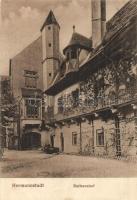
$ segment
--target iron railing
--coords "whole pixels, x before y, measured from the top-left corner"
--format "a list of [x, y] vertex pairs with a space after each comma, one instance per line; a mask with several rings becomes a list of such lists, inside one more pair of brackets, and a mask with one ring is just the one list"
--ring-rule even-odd
[[[76, 116], [98, 111], [102, 109], [113, 108], [113, 106], [117, 106], [130, 102], [137, 100], [137, 89], [135, 88], [133, 89], [127, 90], [122, 93], [123, 94], [118, 94], [112, 97], [107, 96], [99, 96], [93, 99], [87, 101], [87, 100], [82, 101], [78, 99], [76, 104], [76, 102], [75, 102], [71, 105], [67, 107], [64, 106], [63, 104], [61, 109], [58, 109], [58, 113], [54, 115], [54, 107], [48, 107], [46, 114], [45, 112], [45, 117], [46, 121], [59, 121], [65, 119], [71, 118]], [[74, 107], [72, 106], [75, 105]]]
[[107, 96], [97, 97], [96, 98], [89, 100], [91, 101], [86, 101], [82, 102], [78, 100], [77, 105], [78, 106], [74, 106], [76, 107], [71, 106], [66, 109], [67, 108], [62, 109], [62, 112], [58, 112], [55, 116], [54, 114], [54, 120], [58, 121], [61, 120], [74, 117], [78, 115], [87, 114], [91, 112], [93, 112], [97, 111], [101, 109], [110, 108], [114, 106], [118, 106], [123, 104], [126, 103], [133, 101], [137, 99], [137, 88], [134, 89], [132, 89], [124, 91], [122, 94], [117, 94], [117, 95], [110, 98], [110, 97], [106, 95]]

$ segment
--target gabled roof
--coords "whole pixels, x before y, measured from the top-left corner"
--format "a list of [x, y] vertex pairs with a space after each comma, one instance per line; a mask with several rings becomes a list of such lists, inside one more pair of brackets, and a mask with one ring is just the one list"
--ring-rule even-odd
[[92, 44], [92, 40], [87, 38], [87, 37], [84, 36], [76, 32], [75, 31], [72, 35], [71, 39], [69, 43], [65, 49], [64, 48], [63, 52], [67, 51], [65, 50], [72, 46], [77, 46], [75, 45], [80, 46], [86, 49], [91, 50]]
[[46, 25], [55, 24], [59, 26], [60, 29], [60, 27], [56, 19], [52, 10], [51, 9], [41, 29], [41, 32]]
[[[121, 45], [124, 49], [123, 45], [128, 36], [129, 40], [133, 38], [129, 36], [129, 32], [134, 30], [134, 32], [136, 31], [136, 27], [135, 23], [137, 23], [137, 0], [131, 0], [125, 4], [107, 23], [107, 29], [106, 34], [102, 42], [95, 50], [90, 52], [87, 58], [81, 63], [78, 64], [80, 64], [79, 71], [69, 74], [69, 76], [65, 76], [61, 79], [57, 79], [57, 81], [50, 87], [47, 89], [48, 94], [52, 95], [75, 83], [80, 80], [79, 77], [82, 78], [84, 77], [84, 73], [88, 75], [89, 72], [97, 70], [97, 66], [99, 69], [106, 61], [106, 59], [109, 60], [109, 55], [113, 55], [114, 57], [114, 52], [117, 53]], [[66, 49], [75, 45], [81, 45], [88, 46], [90, 43], [90, 48], [92, 48], [92, 43], [91, 39], [89, 39], [75, 32], [74, 32], [70, 41], [68, 45], [64, 50], [65, 51]], [[104, 53], [104, 48], [107, 53], [107, 57]], [[75, 79], [73, 76], [71, 75], [75, 75]], [[134, 35], [135, 40], [136, 42], [136, 38]], [[134, 34], [136, 33], [131, 33]]]

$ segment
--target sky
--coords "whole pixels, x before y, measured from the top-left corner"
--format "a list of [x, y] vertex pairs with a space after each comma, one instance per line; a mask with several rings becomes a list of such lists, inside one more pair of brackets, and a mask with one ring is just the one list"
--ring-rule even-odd
[[[0, 24], [0, 75], [7, 75], [9, 71], [9, 59], [14, 57], [17, 54], [24, 48], [40, 36], [40, 29], [44, 21], [50, 10], [53, 10], [57, 20], [59, 23], [61, 28], [60, 33], [60, 43], [61, 51], [68, 43], [71, 37], [73, 30], [72, 28], [74, 24], [76, 28], [75, 30], [80, 33], [88, 37], [92, 36], [91, 35], [91, 0], [0, 0], [1, 4], [1, 13]], [[107, 0], [107, 20], [108, 20], [129, 0]]]

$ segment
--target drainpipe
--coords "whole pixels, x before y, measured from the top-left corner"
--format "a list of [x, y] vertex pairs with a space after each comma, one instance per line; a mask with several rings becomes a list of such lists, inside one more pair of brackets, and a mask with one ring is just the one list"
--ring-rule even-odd
[[95, 137], [94, 132], [94, 122], [92, 118], [92, 125], [91, 123], [92, 129], [92, 139], [93, 137], [92, 142], [93, 154], [95, 150], [94, 137]]
[[[133, 109], [134, 117], [135, 133], [135, 140], [137, 137], [137, 105], [135, 104], [131, 104]], [[135, 143], [136, 143], [135, 145], [137, 146], [137, 145], [137, 139]], [[137, 153], [137, 148], [136, 149], [136, 155]]]
[[18, 150], [21, 150], [21, 141], [20, 134], [21, 136], [20, 131], [20, 114], [21, 116], [20, 109], [20, 103], [19, 101], [18, 109], [19, 109], [18, 122]]
[[82, 132], [81, 121], [81, 119], [79, 124], [80, 126], [80, 153], [82, 153]]
[[18, 138], [18, 150], [21, 150], [21, 130], [19, 129], [21, 129], [20, 125], [21, 115], [21, 102], [23, 98], [21, 96], [21, 98], [18, 103], [18, 111], [19, 109], [18, 113], [19, 111], [18, 116], [17, 124]]

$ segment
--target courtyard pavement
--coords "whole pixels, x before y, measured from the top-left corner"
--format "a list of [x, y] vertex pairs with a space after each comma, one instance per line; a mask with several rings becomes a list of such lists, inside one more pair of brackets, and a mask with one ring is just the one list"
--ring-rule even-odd
[[67, 177], [77, 177], [81, 178], [86, 177], [92, 178], [91, 177], [97, 178], [110, 177], [137, 177], [137, 163], [126, 161], [98, 158], [85, 156], [69, 155], [61, 154], [57, 155], [53, 154], [50, 155], [46, 154], [39, 150], [21, 151], [5, 150], [3, 159], [0, 162], [0, 177], [7, 178], [46, 178], [54, 177], [58, 178]]

